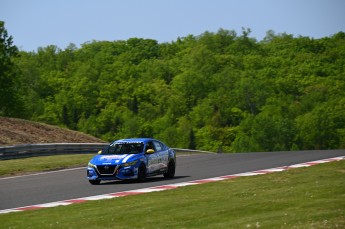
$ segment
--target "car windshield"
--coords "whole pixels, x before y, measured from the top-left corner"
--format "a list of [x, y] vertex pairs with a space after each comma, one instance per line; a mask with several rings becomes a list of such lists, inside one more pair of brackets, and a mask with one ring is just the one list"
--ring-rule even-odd
[[112, 144], [104, 150], [102, 152], [103, 155], [123, 154], [137, 154], [142, 152], [143, 150], [144, 144], [141, 142], [134, 142], [136, 143], [130, 142], [118, 142]]

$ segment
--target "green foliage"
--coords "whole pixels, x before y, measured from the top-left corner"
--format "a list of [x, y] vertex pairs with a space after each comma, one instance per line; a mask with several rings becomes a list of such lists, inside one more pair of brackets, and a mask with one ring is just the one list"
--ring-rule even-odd
[[0, 115], [4, 116], [8, 116], [21, 117], [21, 113], [25, 113], [22, 111], [23, 105], [21, 98], [21, 91], [20, 93], [21, 86], [21, 82], [18, 80], [20, 73], [18, 69], [14, 63], [14, 58], [18, 55], [18, 51], [17, 47], [13, 45], [13, 40], [12, 36], [9, 36], [7, 31], [5, 28], [5, 23], [2, 21], [0, 21], [0, 86], [1, 84], [0, 93]]
[[[238, 35], [233, 31], [221, 29], [217, 33], [206, 32], [198, 36], [188, 36], [169, 43], [162, 43], [149, 39], [132, 38], [125, 41], [96, 41], [85, 43], [79, 48], [72, 44], [63, 51], [55, 46], [42, 47], [35, 52], [21, 52], [17, 59], [8, 58], [16, 53], [5, 30], [1, 30], [3, 41], [2, 58], [6, 58], [6, 65], [1, 65], [1, 69], [7, 68], [5, 78], [10, 87], [5, 87], [1, 82], [1, 93], [5, 92], [6, 88], [11, 88], [11, 99], [16, 98], [14, 83], [15, 78], [24, 83], [22, 96], [25, 106], [23, 113], [27, 119], [37, 120], [78, 130], [94, 135], [108, 141], [119, 138], [132, 137], [156, 137], [175, 147], [200, 149], [214, 151], [221, 149], [226, 152], [294, 150], [299, 149], [333, 149], [345, 147], [345, 95], [345, 33], [340, 32], [332, 36], [319, 39], [312, 39], [308, 37], [297, 37], [287, 34], [276, 34], [269, 30], [266, 37], [260, 42], [250, 37], [250, 29], [243, 29], [242, 34]], [[6, 107], [2, 105], [2, 114], [6, 114]], [[20, 104], [20, 101], [12, 100], [12, 104]], [[16, 65], [21, 73], [13, 70]]]

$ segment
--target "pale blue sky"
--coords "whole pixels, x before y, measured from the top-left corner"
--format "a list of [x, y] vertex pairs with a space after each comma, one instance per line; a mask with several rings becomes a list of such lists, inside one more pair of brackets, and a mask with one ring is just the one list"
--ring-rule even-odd
[[0, 0], [0, 20], [5, 21], [5, 26], [9, 34], [13, 36], [14, 44], [22, 50], [29, 51], [36, 51], [38, 47], [44, 47], [48, 45], [55, 45], [64, 50], [71, 42], [80, 47], [84, 42], [105, 40], [109, 41], [120, 40], [126, 40], [133, 37], [154, 39], [161, 43], [175, 41], [179, 37], [184, 37], [190, 34], [197, 36], [206, 31], [216, 32], [221, 28], [235, 31], [240, 35], [243, 27], [252, 29], [251, 36], [260, 41], [264, 38], [268, 30], [272, 30], [278, 33], [287, 33], [296, 36], [302, 35], [317, 38], [330, 36], [340, 31], [345, 31], [345, 0]]

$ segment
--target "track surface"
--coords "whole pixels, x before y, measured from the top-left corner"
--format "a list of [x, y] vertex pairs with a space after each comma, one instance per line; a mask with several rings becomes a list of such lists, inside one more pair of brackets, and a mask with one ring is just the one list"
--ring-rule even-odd
[[0, 178], [0, 210], [44, 203], [104, 194], [170, 184], [233, 174], [291, 165], [306, 162], [340, 156], [345, 156], [345, 150], [333, 150], [331, 151], [311, 151], [289, 152], [252, 153], [232, 154], [198, 154], [182, 155], [178, 156], [177, 161], [176, 177], [170, 180], [166, 180], [161, 176], [149, 178], [143, 183], [124, 181], [104, 182], [97, 186], [90, 185], [86, 178], [86, 169], [82, 168], [22, 176], [6, 178]]

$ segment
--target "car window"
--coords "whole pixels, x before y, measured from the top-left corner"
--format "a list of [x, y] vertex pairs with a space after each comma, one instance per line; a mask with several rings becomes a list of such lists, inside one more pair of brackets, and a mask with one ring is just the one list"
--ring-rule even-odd
[[117, 154], [137, 154], [142, 152], [143, 148], [143, 143], [127, 143], [123, 142], [125, 143], [119, 143], [111, 144], [107, 149], [102, 152], [102, 154], [110, 154], [108, 155]]
[[116, 145], [110, 145], [109, 147], [102, 152], [102, 154], [111, 154], [109, 155], [114, 154], [115, 154], [116, 147], [114, 146]]
[[146, 145], [146, 147], [145, 152], [150, 149], [156, 150], [155, 149], [155, 148], [153, 144], [153, 142], [148, 142]]
[[167, 147], [164, 143], [160, 142], [162, 149], [163, 150], [167, 150]]
[[156, 151], [159, 151], [157, 152], [162, 151], [162, 147], [160, 143], [156, 141], [153, 142], [156, 149]]

